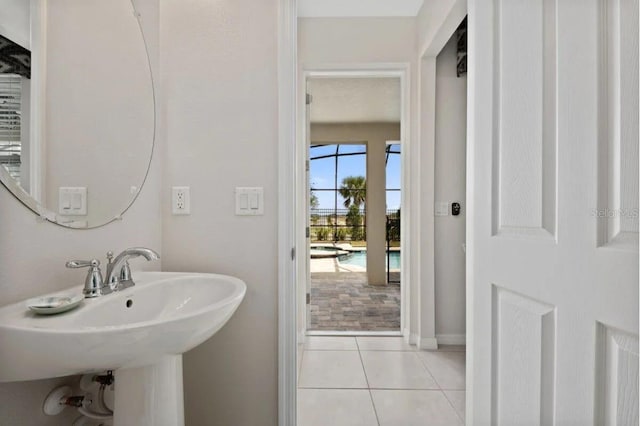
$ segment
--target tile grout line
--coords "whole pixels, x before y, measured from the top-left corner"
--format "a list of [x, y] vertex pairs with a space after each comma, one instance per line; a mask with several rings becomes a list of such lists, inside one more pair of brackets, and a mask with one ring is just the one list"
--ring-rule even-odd
[[[431, 376], [438, 387], [440, 392], [441, 392], [449, 404], [456, 414], [457, 417], [461, 420], [464, 425], [465, 421], [462, 417], [447, 395], [445, 391], [433, 374], [431, 372], [426, 363], [421, 356], [418, 355], [419, 360], [425, 369]], [[466, 385], [464, 390], [465, 394], [465, 401], [466, 399]], [[457, 351], [440, 351], [443, 352], [459, 352]], [[437, 350], [433, 352], [438, 352]], [[450, 390], [449, 388], [445, 390]], [[466, 360], [465, 363], [466, 365]]]
[[[453, 404], [447, 395], [445, 391], [441, 391], [448, 402], [460, 420], [461, 420], [464, 426], [465, 422], [466, 424], [465, 419], [464, 420], [458, 410]], [[465, 403], [466, 401], [466, 389], [464, 390], [465, 394]]]
[[431, 372], [426, 363], [421, 356], [417, 352], [416, 356], [418, 357], [419, 361], [428, 374], [429, 374], [438, 387], [438, 391], [443, 395], [445, 399], [453, 410], [456, 415], [464, 424], [466, 422], [462, 418], [460, 414], [448, 397], [439, 382]]
[[440, 384], [428, 367], [422, 358], [419, 354], [416, 354], [417, 357], [420, 363], [426, 371], [436, 384], [441, 392], [443, 392], [442, 386]]
[[372, 405], [378, 426], [380, 426], [380, 422], [375, 404], [372, 394], [371, 389], [366, 371], [362, 357], [357, 337], [354, 337], [354, 338], [356, 342], [356, 346], [358, 349], [358, 353], [367, 384], [367, 388], [370, 398], [371, 403]]

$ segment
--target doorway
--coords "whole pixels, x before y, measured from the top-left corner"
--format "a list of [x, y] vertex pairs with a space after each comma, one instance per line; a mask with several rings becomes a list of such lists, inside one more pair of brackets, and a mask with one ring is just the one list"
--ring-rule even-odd
[[[301, 354], [298, 387], [298, 421], [301, 426], [321, 424], [425, 424], [440, 420], [443, 424], [462, 425], [465, 417], [465, 311], [464, 234], [465, 228], [466, 74], [457, 66], [458, 39], [465, 28], [463, 24], [450, 38], [436, 58], [434, 143], [432, 160], [435, 164], [433, 194], [437, 207], [433, 223], [435, 252], [434, 261], [435, 312], [429, 312], [434, 318], [438, 348], [425, 348], [411, 344], [400, 336], [362, 335], [366, 332], [354, 332], [352, 322], [336, 320], [332, 315], [343, 315], [343, 311], [334, 310], [329, 300], [348, 309], [350, 319], [359, 315], [351, 306], [351, 300], [363, 301], [361, 289], [370, 288], [380, 297], [381, 287], [357, 285], [368, 276], [371, 224], [370, 216], [371, 182], [374, 177], [371, 140], [354, 131], [351, 124], [319, 123], [313, 119], [314, 96], [312, 78], [307, 116], [311, 118], [309, 136], [310, 273], [311, 279], [310, 310], [311, 326], [307, 329]], [[403, 209], [402, 160], [403, 144], [379, 127], [373, 131], [382, 142], [384, 181], [382, 186], [385, 202], [385, 280], [387, 288], [393, 288], [394, 253], [402, 254], [402, 213]], [[359, 269], [350, 269], [349, 256], [360, 246], [365, 247]], [[347, 206], [367, 219], [360, 221], [349, 220]], [[314, 262], [323, 263], [322, 273], [315, 272]], [[368, 322], [368, 335], [378, 324]], [[374, 307], [363, 310], [376, 317]], [[362, 177], [357, 185], [348, 179]], [[327, 330], [322, 330], [323, 320], [328, 324]], [[402, 287], [401, 270], [397, 281]], [[390, 306], [389, 300], [384, 299], [383, 306]]]
[[307, 227], [305, 247], [307, 255], [302, 266], [304, 272], [305, 307], [298, 308], [305, 311], [305, 335], [367, 334], [400, 335], [402, 331], [402, 312], [404, 292], [402, 288], [402, 233], [403, 167], [402, 150], [403, 120], [403, 78], [397, 71], [357, 71], [306, 72], [305, 77], [306, 97], [304, 134], [306, 205], [300, 207]]
[[[309, 398], [314, 399], [321, 396], [328, 400], [339, 393], [336, 403], [344, 400], [343, 396], [359, 394], [364, 405], [374, 403], [374, 393], [382, 389], [358, 389], [352, 392], [351, 385], [338, 386], [345, 392], [332, 392], [329, 388], [335, 384], [323, 385], [302, 380], [304, 365], [323, 374], [338, 374], [333, 367], [349, 357], [353, 362], [351, 371], [355, 372], [364, 365], [362, 357], [358, 363], [357, 357], [367, 352], [386, 352], [387, 361], [381, 364], [387, 368], [401, 366], [400, 358], [405, 358], [414, 365], [415, 370], [428, 369], [422, 359], [414, 362], [420, 352], [438, 348], [435, 337], [435, 294], [433, 258], [434, 225], [433, 208], [434, 135], [432, 121], [436, 111], [431, 108], [435, 93], [435, 58], [464, 16], [466, 2], [455, 2], [455, 11], [446, 18], [448, 22], [416, 49], [414, 32], [400, 20], [332, 20], [330, 30], [318, 31], [322, 25], [303, 25], [297, 37], [294, 19], [286, 20], [293, 26], [284, 28], [282, 43], [286, 49], [290, 41], [295, 49], [281, 58], [282, 82], [286, 87], [281, 92], [281, 111], [286, 119], [296, 110], [296, 126], [292, 128], [288, 119], [281, 120], [281, 160], [283, 165], [295, 157], [296, 171], [285, 170], [281, 177], [290, 176], [290, 180], [280, 179], [283, 189], [290, 189], [295, 181], [295, 198], [282, 198], [280, 223], [284, 243], [281, 248], [281, 313], [280, 402], [281, 424], [296, 424], [296, 385], [306, 389]], [[298, 284], [308, 282], [306, 263], [310, 243], [304, 233], [308, 217], [298, 206], [308, 206], [310, 188], [300, 182], [307, 182], [305, 164], [309, 142], [305, 137], [304, 105], [307, 78], [341, 74], [347, 77], [369, 76], [377, 72], [399, 77], [402, 83], [402, 108], [403, 124], [410, 118], [414, 126], [401, 126], [402, 191], [401, 220], [401, 278], [408, 284], [401, 287], [401, 333], [394, 337], [378, 336], [359, 336], [353, 332], [347, 332], [351, 337], [341, 336], [339, 332], [330, 332], [331, 336], [307, 336], [305, 308], [306, 289]], [[448, 412], [453, 423], [457, 423], [464, 401], [458, 398], [455, 403], [435, 390], [425, 389], [406, 391], [411, 386], [397, 385], [402, 388], [384, 390], [396, 394], [402, 399], [417, 395], [439, 395], [438, 413]], [[291, 279], [286, 261], [291, 251], [285, 249], [288, 242], [293, 240], [299, 256], [295, 256], [295, 278]], [[380, 49], [359, 49], [360, 43], [365, 39], [368, 46], [378, 45], [370, 41], [382, 35]], [[292, 96], [291, 87], [285, 84], [297, 74], [296, 95]], [[306, 47], [306, 54], [295, 50], [296, 42]], [[299, 410], [309, 412], [300, 394]], [[295, 210], [295, 226], [290, 226], [289, 213]], [[315, 368], [320, 361], [331, 357], [324, 368]], [[291, 321], [296, 315], [297, 308], [297, 328], [291, 329]], [[335, 412], [335, 406], [330, 405], [332, 410], [317, 410], [325, 414]], [[287, 143], [296, 139], [295, 153]], [[294, 232], [296, 236], [290, 239], [286, 232]], [[379, 424], [387, 424], [383, 419], [377, 418]], [[401, 410], [404, 416], [412, 410]], [[345, 43], [329, 43], [332, 39]], [[328, 43], [332, 49], [322, 50]], [[390, 381], [398, 377], [391, 374]]]

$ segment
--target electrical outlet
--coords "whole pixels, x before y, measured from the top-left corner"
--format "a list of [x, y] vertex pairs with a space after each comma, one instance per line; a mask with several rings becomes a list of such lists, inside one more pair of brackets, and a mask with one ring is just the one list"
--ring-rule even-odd
[[190, 187], [172, 187], [172, 213], [175, 215], [190, 215]]

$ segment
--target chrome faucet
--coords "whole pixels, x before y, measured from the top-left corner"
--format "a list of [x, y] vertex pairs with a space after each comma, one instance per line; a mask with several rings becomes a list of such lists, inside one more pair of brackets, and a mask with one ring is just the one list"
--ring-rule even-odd
[[90, 268], [86, 277], [83, 292], [85, 298], [91, 298], [110, 293], [112, 291], [109, 285], [105, 284], [103, 280], [101, 271], [99, 267], [100, 265], [100, 261], [96, 259], [89, 261], [82, 261], [80, 260], [68, 261], [65, 267], [74, 269], [87, 267]]
[[119, 291], [135, 285], [131, 273], [128, 260], [142, 255], [148, 261], [157, 260], [161, 257], [155, 251], [147, 248], [137, 247], [126, 249], [114, 258], [112, 252], [107, 252], [108, 263], [106, 273], [106, 285], [113, 291]]

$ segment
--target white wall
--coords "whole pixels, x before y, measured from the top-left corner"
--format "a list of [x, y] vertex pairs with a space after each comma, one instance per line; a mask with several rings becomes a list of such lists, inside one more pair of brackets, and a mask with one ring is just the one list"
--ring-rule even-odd
[[416, 34], [415, 18], [298, 18], [298, 62], [303, 66], [312, 66], [316, 64], [338, 63], [339, 64], [377, 62], [413, 62], [417, 59], [415, 42]]
[[428, 52], [429, 47], [440, 46], [444, 45], [449, 38], [449, 31], [442, 31], [442, 29], [448, 27], [453, 23], [456, 27], [459, 22], [459, 16], [466, 14], [467, 4], [467, 0], [425, 0], [416, 18], [417, 32], [417, 40], [420, 56], [428, 53], [435, 56], [439, 52]]
[[[149, 178], [139, 198], [123, 220], [95, 230], [70, 230], [48, 223], [39, 222], [31, 211], [25, 208], [4, 188], [0, 187], [0, 306], [84, 282], [85, 271], [69, 270], [64, 267], [66, 261], [72, 259], [98, 258], [106, 262], [105, 255], [107, 250], [119, 251], [130, 246], [146, 246], [161, 251], [161, 211], [160, 200], [161, 164], [157, 158], [152, 164]], [[0, 384], [0, 424], [10, 426], [56, 426], [69, 425], [77, 416], [76, 410], [68, 410], [65, 414], [55, 417], [44, 416], [41, 411], [44, 398], [54, 386], [63, 383], [74, 384], [78, 378], [68, 378], [5, 384]], [[157, 32], [157, 0], [137, 0], [142, 6], [144, 27], [152, 50], [152, 62], [157, 63], [156, 58], [158, 49]], [[136, 269], [160, 269], [161, 262], [134, 261], [131, 266]]]
[[87, 186], [87, 215], [66, 217], [66, 221], [88, 221], [90, 226], [107, 222], [126, 208], [134, 196], [130, 187], [138, 187], [143, 182], [150, 153], [153, 134], [153, 97], [145, 48], [130, 0], [83, 0], [57, 0], [47, 5], [46, 129], [43, 144], [47, 153], [44, 167], [45, 173], [43, 193], [44, 205], [54, 212], [58, 213], [58, 192], [60, 187]]
[[456, 74], [456, 39], [454, 35], [437, 57], [436, 70], [436, 126], [435, 155], [435, 201], [460, 202], [462, 208], [460, 216], [435, 216], [435, 285], [436, 333], [439, 343], [450, 343], [452, 339], [460, 341], [465, 333], [465, 255], [461, 246], [465, 242], [466, 212], [465, 198], [466, 180], [466, 76], [458, 78]]
[[436, 325], [435, 246], [435, 220], [434, 209], [436, 178], [435, 174], [436, 150], [436, 80], [437, 56], [444, 47], [467, 13], [466, 0], [443, 0], [435, 2], [425, 2], [416, 17], [418, 54], [420, 58], [419, 77], [419, 130], [420, 148], [416, 156], [421, 168], [420, 181], [421, 186], [418, 200], [420, 204], [421, 224], [419, 231], [420, 247], [420, 261], [418, 262], [421, 273], [421, 291], [419, 301], [420, 317], [419, 330], [421, 347], [430, 348], [436, 346]]
[[[161, 7], [161, 73], [163, 92], [163, 110], [160, 118], [167, 143], [163, 192], [168, 195], [172, 185], [187, 185], [191, 187], [191, 216], [172, 216], [167, 202], [163, 207], [163, 270], [213, 272], [237, 276], [247, 283], [247, 292], [244, 300], [227, 325], [212, 338], [184, 356], [184, 382], [186, 423], [191, 426], [202, 425], [267, 426], [277, 424], [277, 414], [277, 137], [277, 2], [245, 0], [223, 1], [196, 0], [187, 2], [180, 0], [164, 0]], [[234, 216], [234, 188], [238, 186], [264, 186], [265, 216]]]

